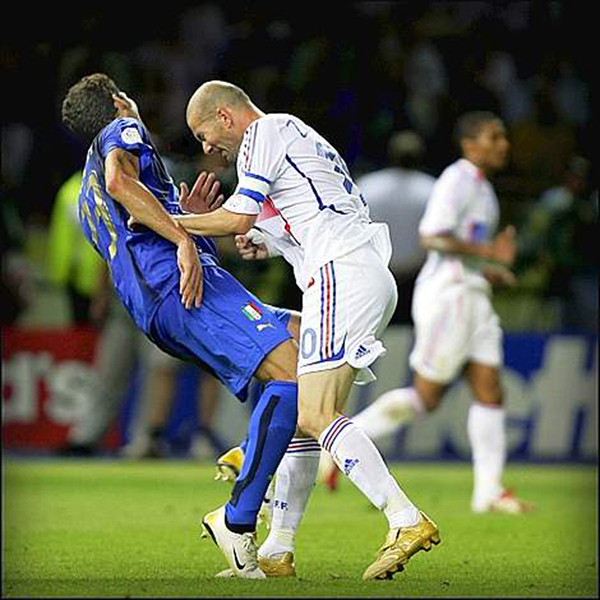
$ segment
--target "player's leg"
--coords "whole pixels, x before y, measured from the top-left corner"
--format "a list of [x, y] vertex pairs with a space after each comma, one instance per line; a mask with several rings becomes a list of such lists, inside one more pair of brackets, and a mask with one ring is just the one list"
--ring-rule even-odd
[[233, 531], [254, 531], [256, 524], [256, 518], [270, 481], [290, 441], [295, 430], [297, 411], [297, 388], [295, 373], [297, 350], [295, 342], [288, 340], [270, 352], [256, 372], [257, 378], [265, 382], [265, 387], [251, 416], [248, 431], [248, 439], [244, 454], [244, 462], [240, 473], [236, 480], [231, 499], [226, 508], [227, 523]]
[[506, 455], [505, 422], [505, 412], [502, 405], [502, 391], [500, 386], [498, 368], [476, 363], [470, 363], [466, 371], [466, 376], [475, 399], [470, 406], [467, 421], [467, 429], [472, 451], [474, 487], [472, 501], [472, 509], [477, 512], [487, 510], [492, 500], [500, 496], [503, 490], [501, 481]]
[[[417, 551], [440, 541], [437, 527], [422, 514], [403, 492], [390, 472], [377, 448], [365, 433], [343, 414], [352, 383], [372, 374], [368, 368], [385, 350], [378, 338], [389, 321], [396, 304], [396, 286], [391, 274], [370, 244], [360, 250], [324, 266], [304, 296], [303, 303], [298, 405], [300, 429], [317, 440], [323, 449], [330, 453], [338, 466], [360, 490], [388, 519], [390, 533], [377, 559], [362, 576], [366, 579], [391, 577]], [[407, 535], [416, 537], [408, 552], [401, 549]]]
[[[365, 432], [372, 441], [376, 442], [388, 436], [405, 425], [433, 410], [440, 404], [447, 386], [430, 380], [416, 372], [411, 386], [393, 389], [384, 393], [358, 414], [352, 417], [352, 421]], [[327, 454], [323, 454], [319, 471], [320, 480], [326, 484], [327, 488], [331, 491], [336, 490], [339, 471], [335, 463]]]
[[517, 514], [530, 510], [533, 506], [516, 498], [511, 491], [505, 489], [502, 482], [506, 459], [506, 417], [503, 402], [503, 391], [501, 386], [499, 369], [495, 366], [471, 362], [467, 368], [466, 376], [475, 399], [468, 411], [467, 430], [472, 450], [473, 472], [473, 480], [474, 484], [471, 505], [472, 510], [476, 512], [495, 511]]
[[204, 529], [212, 535], [236, 575], [242, 577], [264, 577], [257, 564], [255, 541], [256, 517], [269, 482], [295, 430], [297, 414], [297, 387], [295, 381], [297, 347], [287, 330], [261, 302], [246, 290], [229, 274], [219, 267], [204, 267], [204, 292], [202, 306], [185, 311], [175, 291], [167, 297], [157, 312], [152, 325], [151, 337], [172, 353], [199, 362], [219, 378], [233, 394], [245, 401], [249, 383], [255, 375], [267, 384], [251, 416], [245, 460], [229, 502], [203, 519]]
[[469, 409], [467, 424], [467, 429], [472, 451], [474, 485], [471, 506], [475, 512], [494, 510], [512, 513], [520, 513], [532, 507], [517, 499], [503, 487], [502, 480], [506, 458], [506, 442], [504, 396], [500, 378], [501, 367], [503, 359], [502, 346], [502, 332], [499, 325], [499, 319], [487, 297], [480, 295], [473, 299], [473, 318], [476, 325], [470, 344], [471, 359], [466, 370], [466, 377], [471, 389], [474, 399]]
[[[315, 481], [320, 452], [320, 447], [313, 439], [307, 438], [297, 430], [286, 449], [275, 474], [273, 490], [270, 494], [269, 503], [271, 514], [269, 533], [258, 552], [260, 568], [270, 577], [295, 575], [294, 555], [295, 545], [295, 535], [299, 526]], [[299, 339], [300, 319], [300, 312], [272, 307], [276, 318], [285, 325], [295, 339]]]
[[[420, 549], [429, 549], [431, 543], [439, 543], [439, 534], [436, 526], [413, 504], [400, 487], [390, 472], [377, 448], [364, 432], [349, 419], [339, 413], [338, 408], [343, 408], [344, 403], [339, 401], [338, 394], [347, 393], [355, 375], [355, 370], [346, 364], [332, 370], [304, 374], [299, 377], [299, 426], [306, 432], [317, 438], [322, 448], [331, 454], [338, 467], [375, 506], [384, 513], [388, 521], [390, 532], [377, 559], [363, 574], [364, 579], [387, 578], [401, 569], [410, 556]], [[407, 535], [416, 540], [407, 554], [401, 550]]]
[[299, 427], [304, 431], [318, 440], [322, 448], [329, 452], [338, 466], [376, 507], [386, 514], [391, 528], [415, 524], [418, 520], [418, 510], [403, 493], [390, 473], [378, 450], [366, 434], [349, 419], [341, 414], [355, 375], [355, 370], [347, 363], [335, 369], [304, 374], [299, 377]]
[[203, 517], [203, 526], [224, 553], [234, 574], [243, 577], [265, 577], [264, 573], [259, 568], [255, 540], [255, 532], [258, 513], [271, 479], [277, 468], [294, 432], [297, 415], [297, 386], [295, 382], [295, 371], [296, 347], [295, 342], [288, 340], [269, 353], [257, 371], [257, 376], [266, 382], [263, 393], [251, 415], [242, 469], [236, 480], [230, 499], [225, 506]]

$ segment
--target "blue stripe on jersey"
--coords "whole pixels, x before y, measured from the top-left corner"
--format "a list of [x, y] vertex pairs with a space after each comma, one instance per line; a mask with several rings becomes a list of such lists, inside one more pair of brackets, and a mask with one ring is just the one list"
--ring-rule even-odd
[[239, 188], [236, 193], [249, 197], [257, 202], [264, 202], [265, 196], [262, 194], [248, 188]]
[[291, 165], [294, 170], [298, 173], [305, 179], [306, 179], [317, 201], [319, 206], [319, 210], [329, 209], [339, 214], [348, 214], [335, 208], [333, 204], [329, 205], [325, 205], [319, 195], [313, 183], [311, 178], [304, 174], [292, 160], [287, 153], [285, 157], [287, 162]]
[[244, 173], [244, 176], [256, 179], [260, 181], [262, 181], [268, 184], [269, 184], [273, 183], [268, 179], [260, 175], [248, 172]]
[[287, 127], [291, 126], [290, 125], [294, 126], [297, 131], [302, 138], [306, 138], [308, 134], [308, 131], [307, 131], [303, 133], [298, 126], [293, 120], [289, 119], [286, 124]]

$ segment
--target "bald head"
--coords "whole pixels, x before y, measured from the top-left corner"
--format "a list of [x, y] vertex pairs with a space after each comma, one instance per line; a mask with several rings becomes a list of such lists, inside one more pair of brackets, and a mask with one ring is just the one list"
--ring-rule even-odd
[[206, 82], [197, 89], [189, 100], [186, 112], [186, 121], [195, 138], [201, 143], [205, 153], [219, 152], [227, 162], [231, 163], [235, 160], [245, 132], [250, 123], [265, 115], [252, 102], [249, 97], [242, 89], [235, 85], [227, 82], [215, 80]]
[[219, 108], [240, 109], [254, 107], [249, 97], [242, 89], [235, 85], [224, 81], [213, 80], [203, 83], [194, 93], [190, 99], [187, 106], [186, 117], [188, 124], [193, 120], [202, 120], [214, 118]]

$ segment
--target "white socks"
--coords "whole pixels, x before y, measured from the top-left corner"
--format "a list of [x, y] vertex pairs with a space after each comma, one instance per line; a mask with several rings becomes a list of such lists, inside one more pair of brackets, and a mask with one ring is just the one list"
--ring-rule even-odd
[[471, 506], [473, 510], [478, 511], [486, 510], [490, 501], [502, 493], [503, 489], [501, 482], [506, 457], [505, 410], [501, 407], [492, 407], [474, 401], [470, 407], [468, 415], [467, 429], [472, 451], [474, 475], [474, 486]]
[[274, 495], [271, 500], [272, 506], [272, 517], [269, 535], [260, 547], [258, 552], [259, 556], [267, 558], [286, 552], [294, 552], [295, 535], [305, 511], [309, 497], [315, 485], [321, 449], [318, 443], [314, 439], [293, 437], [276, 472]]
[[425, 413], [426, 409], [416, 391], [413, 387], [405, 387], [391, 390], [383, 394], [361, 412], [352, 418], [353, 423], [361, 428], [371, 440], [377, 440], [392, 433], [405, 423], [410, 422], [416, 417]]
[[329, 452], [340, 469], [378, 509], [382, 510], [388, 519], [390, 528], [414, 525], [420, 520], [418, 509], [412, 504], [393, 478], [375, 445], [364, 432], [345, 416], [339, 416], [320, 434], [319, 441], [322, 448]]

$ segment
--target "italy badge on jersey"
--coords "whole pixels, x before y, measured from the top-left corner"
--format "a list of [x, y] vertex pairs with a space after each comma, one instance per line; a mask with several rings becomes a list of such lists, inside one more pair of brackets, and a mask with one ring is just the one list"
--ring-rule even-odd
[[247, 303], [242, 309], [242, 311], [247, 318], [252, 321], [257, 321], [262, 318], [262, 314], [259, 309], [252, 303]]

